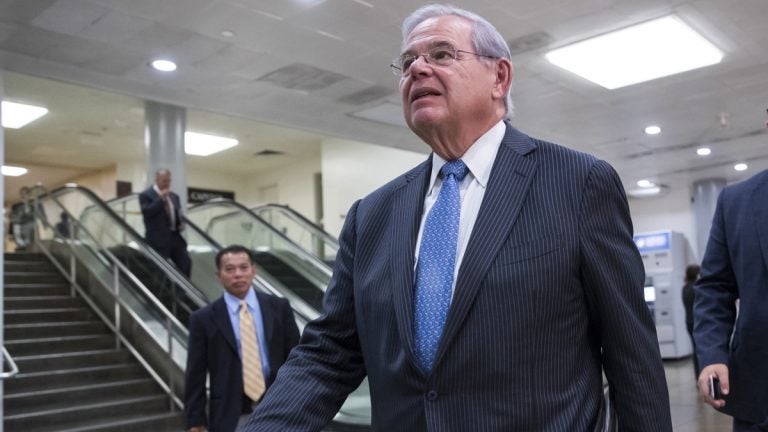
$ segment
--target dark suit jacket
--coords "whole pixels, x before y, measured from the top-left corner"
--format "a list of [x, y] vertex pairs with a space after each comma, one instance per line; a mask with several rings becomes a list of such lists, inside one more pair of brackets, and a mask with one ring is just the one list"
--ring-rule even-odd
[[305, 328], [303, 339], [279, 374], [275, 385], [251, 418], [246, 431], [319, 431], [367, 373], [370, 387], [375, 431], [592, 431], [601, 401], [603, 367], [611, 385], [621, 431], [671, 431], [668, 394], [652, 318], [643, 298], [644, 270], [634, 243], [627, 202], [619, 178], [608, 164], [585, 154], [530, 138], [508, 125], [466, 250], [432, 373], [425, 374], [414, 359], [414, 252], [431, 166], [430, 159], [353, 205], [346, 219], [332, 278], [324, 300], [325, 315]]
[[[139, 200], [145, 227], [145, 237], [148, 243], [162, 255], [167, 257], [170, 253], [171, 244], [171, 237], [173, 233], [170, 228], [170, 220], [168, 215], [165, 210], [163, 201], [152, 186], [139, 193]], [[180, 211], [181, 205], [179, 197], [176, 193], [170, 192], [170, 198], [174, 205], [174, 209], [177, 233], [183, 223], [180, 216]]]
[[[250, 406], [250, 401], [243, 393], [242, 365], [225, 300], [221, 297], [212, 303], [192, 314], [190, 318], [188, 352], [185, 387], [185, 419], [187, 428], [199, 425], [206, 425], [210, 432], [229, 432], [234, 431], [244, 406]], [[271, 374], [264, 379], [268, 388], [274, 380], [277, 370], [285, 361], [291, 349], [299, 342], [299, 331], [295, 322], [292, 310], [287, 300], [263, 293], [256, 292], [262, 314], [265, 336], [268, 346]], [[210, 398], [209, 415], [206, 417], [206, 394], [205, 389], [206, 375], [210, 375]]]
[[[708, 242], [701, 269], [701, 278], [695, 283], [694, 331], [697, 353], [702, 368], [711, 364], [723, 363], [729, 366], [730, 394], [726, 398], [726, 406], [721, 410], [741, 420], [768, 426], [768, 171], [763, 171], [748, 180], [725, 188], [719, 196]], [[740, 307], [737, 321], [735, 303], [740, 298]]]

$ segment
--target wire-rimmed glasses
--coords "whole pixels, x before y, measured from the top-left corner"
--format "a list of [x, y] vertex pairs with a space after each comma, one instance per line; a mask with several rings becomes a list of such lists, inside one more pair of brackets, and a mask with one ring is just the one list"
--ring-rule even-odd
[[468, 54], [493, 59], [496, 57], [458, 49], [448, 46], [437, 46], [424, 53], [405, 53], [395, 58], [390, 65], [393, 74], [397, 76], [405, 76], [409, 74], [411, 65], [420, 57], [423, 56], [426, 62], [433, 65], [442, 66], [450, 66], [456, 60], [462, 60], [458, 57], [458, 53]]

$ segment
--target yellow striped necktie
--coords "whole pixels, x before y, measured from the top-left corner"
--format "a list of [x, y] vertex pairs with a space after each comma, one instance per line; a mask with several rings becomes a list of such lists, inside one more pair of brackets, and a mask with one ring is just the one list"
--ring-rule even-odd
[[240, 301], [240, 331], [243, 371], [244, 393], [253, 401], [259, 401], [265, 391], [265, 383], [262, 369], [262, 365], [258, 340], [255, 330], [253, 319], [244, 300]]

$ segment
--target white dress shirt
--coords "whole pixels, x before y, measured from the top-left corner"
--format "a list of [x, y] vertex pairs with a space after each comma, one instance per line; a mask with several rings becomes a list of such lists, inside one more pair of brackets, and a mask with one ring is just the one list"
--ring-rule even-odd
[[[452, 294], [455, 290], [458, 272], [487, 187], [493, 165], [501, 143], [506, 131], [506, 126], [503, 121], [499, 121], [473, 144], [460, 159], [464, 162], [469, 171], [461, 183], [460, 188], [461, 209], [454, 275], [452, 285]], [[433, 153], [430, 181], [425, 200], [415, 251], [415, 266], [418, 266], [419, 251], [426, 217], [437, 199], [442, 185], [442, 179], [438, 177], [441, 168], [447, 161], [438, 155]]]

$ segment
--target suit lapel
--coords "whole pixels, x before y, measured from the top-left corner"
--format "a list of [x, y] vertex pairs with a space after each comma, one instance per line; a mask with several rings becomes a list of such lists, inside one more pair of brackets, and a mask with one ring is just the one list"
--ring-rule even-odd
[[530, 138], [507, 125], [507, 130], [499, 149], [482, 203], [459, 270], [455, 291], [436, 358], [437, 364], [462, 325], [475, 299], [483, 279], [499, 250], [506, 240], [518, 216], [533, 179], [536, 168], [536, 164], [532, 157], [525, 156], [536, 148]]
[[394, 304], [401, 341], [411, 362], [416, 370], [420, 370], [414, 359], [413, 316], [414, 310], [413, 304], [414, 280], [414, 255], [425, 194], [428, 183], [432, 160], [431, 156], [427, 160], [412, 171], [412, 175], [406, 175], [406, 184], [394, 193], [390, 224], [392, 228], [391, 253], [391, 268]]
[[757, 184], [752, 192], [752, 196], [750, 201], [753, 205], [755, 219], [754, 224], [757, 230], [763, 258], [766, 270], [768, 270], [768, 171], [766, 171], [761, 180]]
[[212, 307], [214, 314], [214, 323], [227, 342], [233, 350], [235, 354], [239, 357], [238, 349], [227, 307], [223, 297], [221, 297], [215, 301]]

